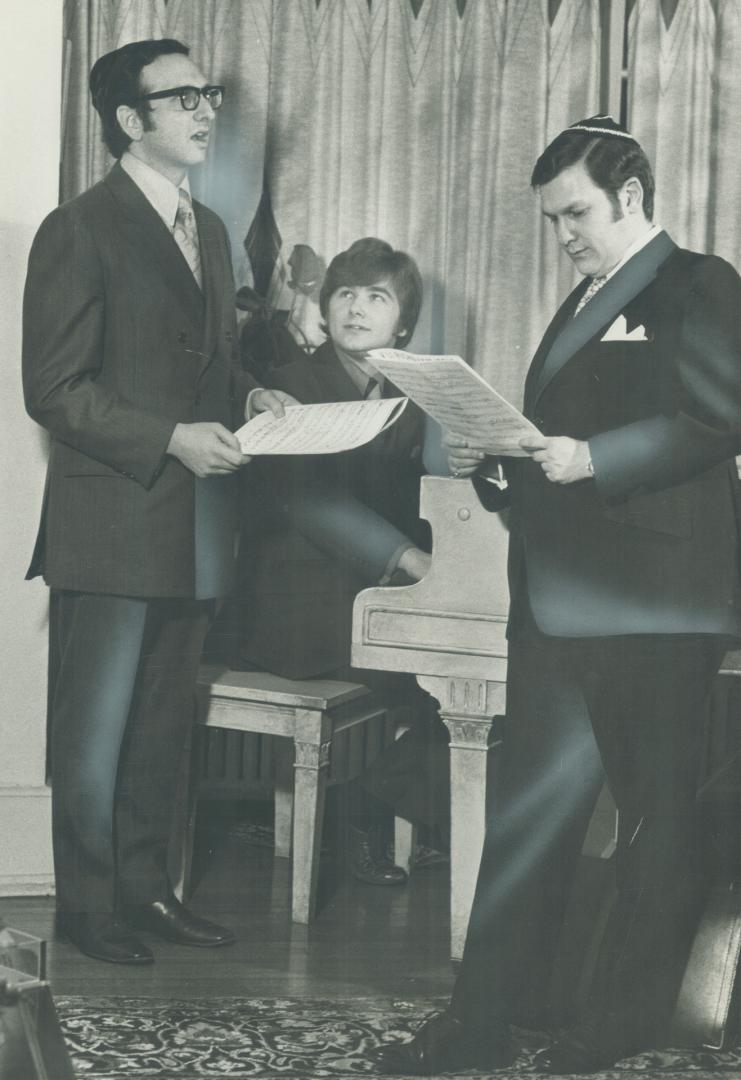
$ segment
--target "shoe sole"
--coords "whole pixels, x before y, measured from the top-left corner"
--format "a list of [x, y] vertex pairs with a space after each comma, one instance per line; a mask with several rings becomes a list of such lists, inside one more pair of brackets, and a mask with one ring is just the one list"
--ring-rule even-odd
[[81, 946], [66, 934], [57, 931], [55, 935], [55, 940], [60, 943], [72, 945], [75, 948], [82, 954], [90, 958], [104, 962], [121, 965], [136, 966], [146, 966], [154, 963], [154, 956], [133, 957], [125, 958], [115, 958], [107, 955], [103, 955], [86, 949]]
[[169, 943], [188, 947], [205, 948], [217, 948], [232, 945], [236, 943], [236, 937], [227, 938], [219, 941], [202, 942], [182, 939], [177, 937], [168, 935], [161, 931], [152, 929], [146, 926], [129, 923], [132, 929], [136, 930], [142, 933], [147, 933], [161, 940]]

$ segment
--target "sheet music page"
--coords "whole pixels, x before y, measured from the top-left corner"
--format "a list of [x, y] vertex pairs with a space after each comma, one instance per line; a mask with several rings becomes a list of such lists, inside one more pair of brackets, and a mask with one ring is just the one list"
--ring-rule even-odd
[[268, 411], [259, 414], [235, 432], [244, 454], [253, 455], [304, 454], [331, 454], [358, 447], [370, 441], [397, 420], [408, 403], [406, 398], [394, 398], [289, 406], [283, 418], [277, 419]]
[[448, 431], [462, 435], [474, 446], [483, 448], [490, 454], [517, 457], [527, 456], [518, 443], [525, 436], [541, 433], [520, 411], [497, 392], [458, 356], [424, 356], [391, 349], [378, 349], [367, 353], [371, 363], [398, 388]]

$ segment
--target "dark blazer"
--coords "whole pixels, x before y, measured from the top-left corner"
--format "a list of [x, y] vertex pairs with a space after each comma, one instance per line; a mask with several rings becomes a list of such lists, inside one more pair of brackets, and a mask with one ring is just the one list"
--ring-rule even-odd
[[[738, 483], [733, 455], [738, 452], [737, 438], [714, 405], [726, 384], [737, 394], [741, 383], [741, 280], [724, 260], [681, 250], [662, 231], [618, 272], [574, 319], [573, 312], [588, 282], [581, 282], [554, 317], [535, 356], [527, 378], [524, 411], [543, 433], [588, 440], [596, 478], [568, 485], [549, 483], [538, 464], [527, 459], [508, 462], [512, 499], [510, 521], [511, 631], [521, 624], [526, 592], [537, 625], [545, 634], [571, 637], [647, 633], [735, 634], [741, 631], [738, 552]], [[623, 340], [608, 330], [620, 321]], [[632, 330], [641, 340], [625, 340]], [[485, 483], [476, 486], [486, 500]]]
[[[289, 460], [276, 458], [264, 463], [265, 512], [260, 515], [261, 528], [250, 536], [247, 532], [242, 556], [246, 581], [254, 573], [250, 602], [245, 607], [241, 646], [242, 656], [274, 672], [294, 678], [311, 677], [349, 665], [353, 600], [360, 589], [378, 583], [397, 549], [414, 544], [429, 548], [429, 533], [418, 515], [425, 416], [410, 401], [400, 419], [368, 445], [346, 453]], [[357, 400], [362, 397], [328, 341], [311, 355], [273, 369], [266, 378], [267, 385], [287, 391], [304, 404]], [[395, 396], [395, 388], [387, 387], [384, 394]]]
[[165, 451], [176, 423], [209, 420], [232, 426], [247, 388], [256, 385], [247, 375], [234, 376], [235, 308], [229, 244], [224, 227], [216, 214], [194, 201], [200, 242], [204, 287], [202, 292], [165, 224], [119, 164], [101, 183], [50, 213], [39, 230], [31, 250], [24, 304], [24, 387], [28, 411], [52, 436], [42, 523], [28, 577], [41, 573], [53, 588], [146, 597], [215, 596], [226, 590], [232, 564], [235, 496], [230, 477], [200, 481]]

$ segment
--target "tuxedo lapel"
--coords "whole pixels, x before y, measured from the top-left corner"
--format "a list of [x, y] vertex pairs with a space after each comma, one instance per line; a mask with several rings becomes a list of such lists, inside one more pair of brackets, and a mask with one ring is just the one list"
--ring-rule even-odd
[[106, 178], [105, 182], [121, 214], [121, 224], [133, 247], [140, 255], [143, 262], [149, 263], [154, 267], [162, 287], [171, 292], [183, 314], [200, 332], [203, 326], [204, 298], [192, 272], [165, 223], [134, 182], [117, 163]]
[[529, 414], [530, 404], [534, 401], [539, 380], [543, 365], [560, 331], [573, 317], [573, 313], [581, 296], [588, 286], [588, 280], [584, 279], [569, 295], [558, 310], [545, 332], [540, 344], [537, 349], [527, 374], [524, 392], [524, 407], [525, 415]]
[[[626, 263], [600, 290], [585, 306], [577, 316], [561, 323], [562, 330], [553, 341], [543, 361], [534, 391], [534, 401], [538, 398], [545, 388], [568, 360], [605, 327], [654, 279], [660, 266], [677, 247], [666, 232], [662, 231]], [[572, 293], [571, 300], [582, 293]]]

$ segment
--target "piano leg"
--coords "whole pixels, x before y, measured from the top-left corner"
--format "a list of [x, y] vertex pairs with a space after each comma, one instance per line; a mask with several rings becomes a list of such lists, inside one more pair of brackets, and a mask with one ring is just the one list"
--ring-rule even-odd
[[488, 750], [492, 744], [491, 731], [493, 717], [505, 714], [506, 688], [504, 683], [472, 678], [419, 675], [417, 679], [420, 686], [438, 700], [440, 707], [440, 714], [450, 733], [451, 861], [451, 957], [458, 960], [462, 957], [484, 840], [486, 821], [486, 789]]

